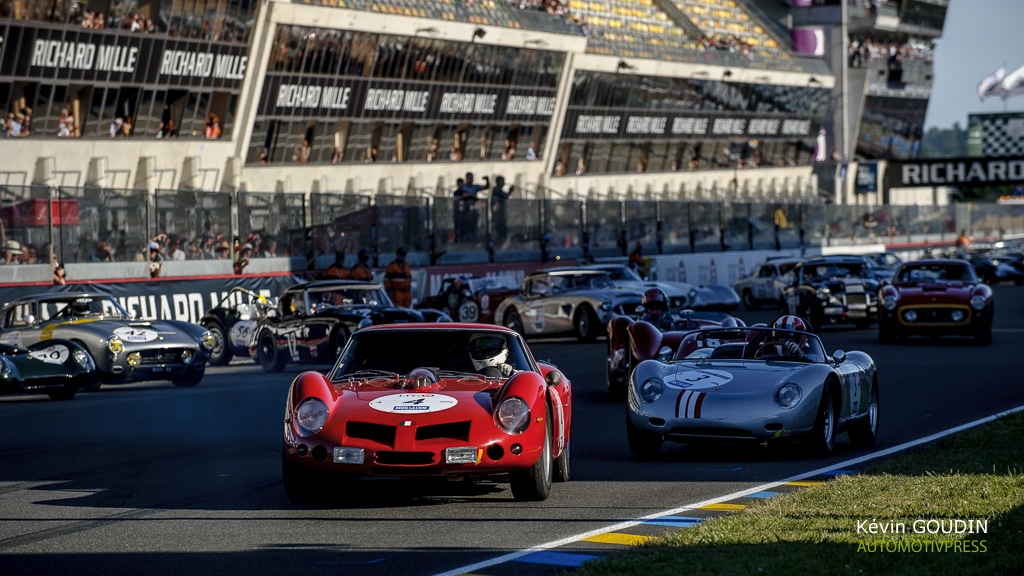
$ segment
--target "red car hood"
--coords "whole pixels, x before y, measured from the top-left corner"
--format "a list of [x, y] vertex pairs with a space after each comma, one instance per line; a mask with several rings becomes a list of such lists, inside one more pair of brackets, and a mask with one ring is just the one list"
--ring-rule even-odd
[[468, 377], [442, 377], [437, 384], [423, 387], [403, 387], [404, 378], [377, 378], [338, 384], [346, 397], [356, 399], [377, 410], [388, 413], [421, 413], [442, 411], [465, 402], [480, 403], [479, 395], [483, 392], [489, 406], [490, 396], [502, 386], [502, 380]]
[[903, 303], [929, 302], [938, 301], [968, 302], [971, 297], [974, 285], [970, 284], [925, 283], [915, 285], [899, 287], [900, 298]]

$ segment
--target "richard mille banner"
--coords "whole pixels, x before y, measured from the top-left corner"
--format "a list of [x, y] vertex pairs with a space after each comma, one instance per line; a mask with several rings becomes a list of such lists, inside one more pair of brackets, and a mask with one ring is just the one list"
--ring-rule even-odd
[[316, 116], [324, 118], [345, 118], [349, 117], [415, 119], [482, 118], [536, 120], [549, 120], [554, 111], [555, 88], [538, 88], [527, 90], [496, 86], [441, 84], [393, 80], [306, 76], [267, 73], [258, 110], [260, 115], [287, 116]]
[[248, 66], [247, 45], [181, 39], [163, 36], [73, 28], [49, 28], [15, 25], [0, 27], [0, 76], [19, 79], [85, 82], [112, 82], [128, 84], [157, 84], [163, 86], [202, 87], [236, 89], [240, 87]]
[[648, 137], [655, 139], [689, 137], [713, 138], [746, 137], [750, 138], [767, 137], [784, 137], [803, 138], [808, 137], [817, 129], [817, 124], [809, 118], [768, 116], [760, 117], [739, 113], [674, 113], [661, 110], [642, 113], [623, 113], [618, 111], [598, 108], [583, 109], [577, 108], [568, 111], [563, 129], [562, 138], [592, 138]]
[[890, 163], [887, 170], [887, 180], [889, 187], [895, 188], [925, 186], [965, 186], [977, 185], [981, 186], [1024, 183], [1024, 157], [999, 157], [997, 158], [961, 158], [911, 161]]

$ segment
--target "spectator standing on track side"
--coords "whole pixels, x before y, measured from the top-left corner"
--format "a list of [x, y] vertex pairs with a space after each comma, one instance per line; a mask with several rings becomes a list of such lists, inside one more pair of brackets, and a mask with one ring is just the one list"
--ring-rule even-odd
[[396, 258], [386, 267], [384, 285], [389, 295], [396, 306], [407, 308], [412, 305], [411, 280], [412, 282], [411, 269], [405, 260], [406, 254], [406, 250], [401, 247], [396, 250]]
[[494, 223], [495, 239], [496, 243], [503, 243], [507, 237], [507, 201], [514, 191], [514, 185], [509, 185], [508, 190], [504, 189], [505, 180], [503, 176], [497, 176], [495, 185], [491, 191], [490, 200], [492, 215]]
[[335, 255], [335, 260], [333, 264], [329, 266], [325, 274], [328, 279], [347, 279], [349, 276], [349, 270], [344, 266], [345, 256], [344, 252], [338, 250]]

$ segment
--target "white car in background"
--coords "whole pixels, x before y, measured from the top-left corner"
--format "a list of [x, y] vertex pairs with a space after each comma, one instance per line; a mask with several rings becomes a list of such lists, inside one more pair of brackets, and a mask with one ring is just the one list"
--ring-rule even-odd
[[721, 285], [699, 286], [685, 282], [663, 281], [647, 281], [629, 265], [620, 263], [599, 263], [582, 266], [586, 269], [597, 269], [607, 272], [617, 287], [642, 293], [651, 288], [661, 288], [669, 299], [670, 310], [675, 311], [687, 309], [707, 311], [731, 312], [740, 305], [739, 295], [729, 286]]
[[785, 277], [787, 273], [793, 270], [802, 259], [787, 257], [783, 258], [771, 258], [755, 267], [750, 275], [738, 281], [734, 288], [739, 295], [746, 309], [753, 311], [760, 309], [763, 305], [778, 306], [784, 288], [789, 283]]

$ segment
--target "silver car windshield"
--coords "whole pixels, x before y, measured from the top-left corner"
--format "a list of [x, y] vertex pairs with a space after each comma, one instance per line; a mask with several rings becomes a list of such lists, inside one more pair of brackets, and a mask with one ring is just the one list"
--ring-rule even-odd
[[131, 315], [124, 310], [116, 300], [108, 296], [71, 296], [67, 298], [46, 300], [39, 302], [39, 308], [40, 320], [44, 321], [59, 318], [93, 318], [97, 317], [130, 319]]

